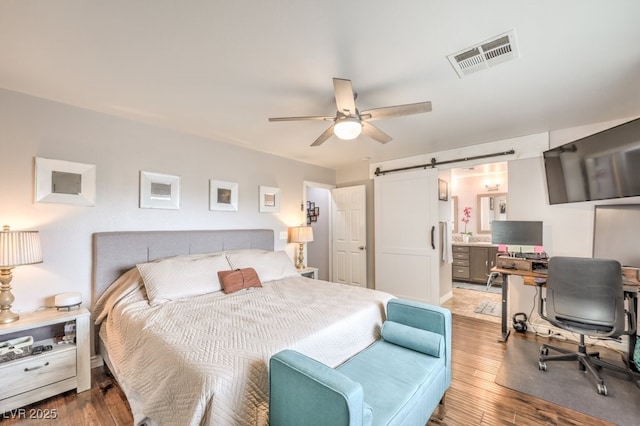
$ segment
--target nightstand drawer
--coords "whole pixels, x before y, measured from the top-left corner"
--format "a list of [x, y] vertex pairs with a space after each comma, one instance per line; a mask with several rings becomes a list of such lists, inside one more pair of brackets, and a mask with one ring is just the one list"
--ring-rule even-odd
[[297, 269], [301, 276], [309, 278], [316, 279], [316, 281], [319, 277], [318, 276], [319, 269], [314, 267], [308, 266], [306, 267], [301, 269]]
[[469, 271], [469, 267], [457, 266], [452, 266], [452, 272], [453, 278], [469, 278], [470, 276]]
[[0, 389], [0, 400], [42, 387], [56, 382], [75, 377], [76, 375], [76, 347], [73, 345], [65, 345], [65, 347], [56, 347], [50, 352], [46, 352], [42, 354], [34, 356], [29, 356], [21, 359], [0, 364], [0, 376], [2, 379], [2, 386]]

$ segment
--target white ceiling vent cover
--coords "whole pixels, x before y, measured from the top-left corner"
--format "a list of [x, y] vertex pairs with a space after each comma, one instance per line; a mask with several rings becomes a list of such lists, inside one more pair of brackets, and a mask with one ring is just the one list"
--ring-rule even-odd
[[454, 68], [460, 78], [473, 73], [514, 59], [519, 56], [514, 29], [483, 42], [447, 56], [447, 58]]

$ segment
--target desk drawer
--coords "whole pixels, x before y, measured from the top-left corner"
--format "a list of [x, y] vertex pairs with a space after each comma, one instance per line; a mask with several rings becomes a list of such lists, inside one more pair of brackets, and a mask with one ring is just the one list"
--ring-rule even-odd
[[470, 276], [470, 271], [468, 266], [454, 266], [456, 265], [452, 266], [452, 274], [453, 278], [461, 278], [468, 279]]
[[0, 400], [76, 376], [76, 350], [74, 345], [70, 345], [63, 348], [55, 347], [52, 352], [34, 356], [29, 356], [21, 359], [0, 364], [0, 377], [2, 377], [2, 386], [0, 389]]

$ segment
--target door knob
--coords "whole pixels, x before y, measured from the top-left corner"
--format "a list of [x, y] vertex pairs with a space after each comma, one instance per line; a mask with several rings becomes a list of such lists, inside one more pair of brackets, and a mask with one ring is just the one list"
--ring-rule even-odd
[[367, 247], [364, 246], [361, 246], [360, 245], [359, 250], [363, 250]]

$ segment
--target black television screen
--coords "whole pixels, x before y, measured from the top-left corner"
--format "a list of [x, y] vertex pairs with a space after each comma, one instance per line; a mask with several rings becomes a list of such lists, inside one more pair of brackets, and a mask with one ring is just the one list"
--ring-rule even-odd
[[491, 239], [493, 244], [517, 245], [534, 246], [542, 246], [543, 234], [543, 227], [541, 221], [506, 221], [494, 220], [491, 224]]
[[635, 196], [640, 196], [640, 124], [640, 118], [543, 152], [545, 166], [549, 203], [554, 204], [617, 198]]

